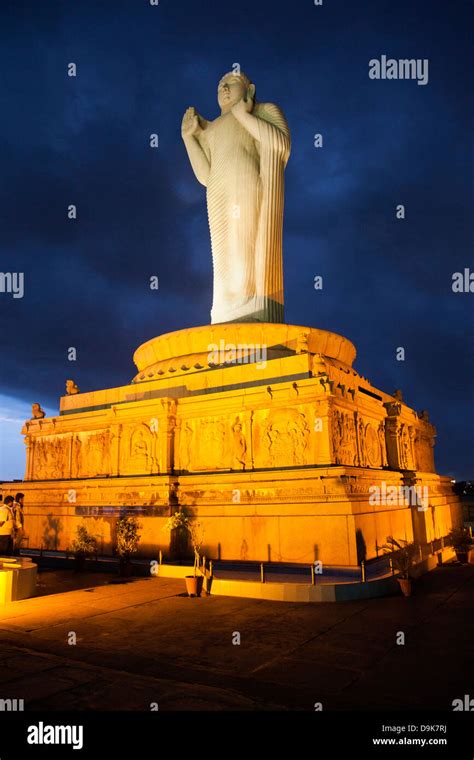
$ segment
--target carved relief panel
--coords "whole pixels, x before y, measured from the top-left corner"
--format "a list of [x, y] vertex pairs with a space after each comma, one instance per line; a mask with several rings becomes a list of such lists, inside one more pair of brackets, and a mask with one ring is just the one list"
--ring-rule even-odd
[[71, 477], [76, 478], [82, 478], [102, 476], [106, 476], [113, 473], [113, 460], [112, 449], [114, 445], [115, 436], [111, 429], [105, 429], [103, 430], [82, 432], [74, 434], [72, 445], [71, 468]]
[[309, 456], [308, 445], [310, 434], [310, 429], [306, 414], [295, 409], [277, 409], [257, 415], [253, 429], [254, 461], [255, 467], [285, 467], [309, 464]]
[[359, 449], [362, 445], [362, 437], [363, 431], [356, 427], [356, 419], [354, 413], [343, 411], [338, 409], [334, 409], [331, 416], [332, 434], [333, 456], [335, 464], [349, 465], [353, 466], [359, 464]]
[[183, 471], [194, 471], [226, 469], [233, 470], [243, 470], [251, 468], [250, 435], [250, 418], [248, 414], [241, 414], [228, 417], [209, 417], [186, 419], [180, 420], [178, 428], [179, 432], [177, 439], [177, 469]]
[[32, 468], [31, 479], [35, 480], [52, 479], [60, 479], [65, 477], [69, 477], [69, 460], [70, 444], [71, 436], [67, 435], [45, 436], [35, 436], [33, 446], [33, 464]]
[[385, 439], [385, 429], [383, 421], [367, 420], [357, 411], [334, 408], [331, 415], [332, 433], [333, 459], [335, 464], [377, 468], [387, 466], [387, 457]]
[[133, 425], [123, 426], [120, 445], [120, 474], [124, 474], [133, 475], [159, 473], [160, 469], [158, 441], [158, 436], [157, 432], [144, 423], [140, 423]]
[[413, 429], [403, 422], [398, 429], [398, 444], [400, 469], [408, 470], [412, 470], [416, 469], [412, 446], [413, 439], [411, 433]]
[[370, 467], [382, 467], [382, 456], [381, 443], [378, 431], [376, 427], [370, 423], [365, 426], [365, 444], [366, 464]]

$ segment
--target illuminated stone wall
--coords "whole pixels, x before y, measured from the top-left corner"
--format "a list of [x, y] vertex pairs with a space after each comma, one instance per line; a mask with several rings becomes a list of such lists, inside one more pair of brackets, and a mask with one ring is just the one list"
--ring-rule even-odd
[[[211, 558], [309, 562], [319, 559], [331, 564], [357, 564], [363, 545], [366, 558], [375, 556], [388, 535], [411, 538], [414, 531], [426, 540], [442, 537], [459, 518], [459, 507], [448, 480], [435, 474], [433, 451], [436, 432], [425, 415], [418, 414], [397, 397], [379, 391], [351, 367], [356, 352], [351, 343], [340, 336], [297, 326], [240, 324], [195, 328], [154, 339], [138, 349], [134, 357], [139, 371], [131, 385], [62, 397], [58, 417], [28, 420], [24, 427], [27, 456], [24, 490], [30, 547], [68, 548], [79, 520], [88, 519], [105, 552], [112, 552], [114, 522], [123, 509], [136, 510], [142, 523], [142, 552], [150, 556], [168, 548], [169, 536], [161, 530], [168, 515], [182, 504], [206, 526], [205, 553]], [[413, 518], [414, 507], [404, 504], [372, 504], [370, 486], [386, 484], [427, 486], [429, 505]], [[233, 365], [231, 349], [223, 356], [210, 355], [209, 346], [246, 346]], [[265, 360], [254, 361], [257, 345], [265, 346]]]

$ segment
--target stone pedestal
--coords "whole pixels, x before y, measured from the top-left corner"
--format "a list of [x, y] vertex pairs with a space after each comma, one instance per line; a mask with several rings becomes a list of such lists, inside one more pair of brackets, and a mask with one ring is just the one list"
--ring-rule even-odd
[[[86, 518], [89, 531], [98, 537], [103, 551], [110, 551], [114, 522], [126, 510], [139, 515], [142, 526], [142, 553], [152, 556], [169, 548], [169, 534], [161, 530], [168, 516], [181, 504], [198, 517], [205, 530], [203, 553], [210, 558], [309, 563], [318, 558], [329, 564], [353, 565], [379, 555], [388, 535], [402, 538], [423, 537], [425, 541], [443, 537], [460, 519], [460, 509], [448, 479], [435, 474], [433, 456], [435, 427], [398, 399], [375, 388], [352, 368], [356, 353], [351, 341], [333, 333], [295, 325], [228, 323], [182, 330], [155, 338], [139, 347], [133, 356], [138, 372], [128, 386], [61, 397], [59, 417], [29, 420], [23, 430], [27, 444], [26, 478], [14, 488], [25, 493], [27, 530], [31, 545], [60, 549], [70, 546], [77, 523]], [[395, 496], [410, 487], [419, 489], [423, 503], [409, 503]]]

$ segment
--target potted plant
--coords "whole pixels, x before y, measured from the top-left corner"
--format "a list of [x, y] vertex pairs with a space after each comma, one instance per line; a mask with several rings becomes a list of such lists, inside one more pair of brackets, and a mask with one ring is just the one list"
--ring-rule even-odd
[[138, 551], [138, 547], [140, 536], [138, 532], [140, 525], [137, 518], [132, 516], [125, 516], [118, 520], [116, 526], [116, 552], [119, 557], [119, 572], [122, 577], [130, 577], [133, 573], [133, 566], [130, 557]]
[[200, 597], [203, 583], [203, 576], [199, 570], [201, 563], [200, 552], [204, 536], [204, 532], [201, 528], [201, 524], [196, 522], [192, 517], [187, 515], [184, 511], [176, 511], [168, 520], [164, 529], [171, 530], [185, 531], [188, 535], [191, 541], [194, 557], [193, 575], [185, 576], [186, 587], [189, 596], [195, 596]]
[[419, 547], [416, 542], [412, 542], [402, 539], [397, 540], [391, 536], [388, 535], [386, 544], [382, 547], [386, 553], [391, 553], [393, 566], [399, 573], [397, 578], [404, 596], [408, 598], [411, 594], [412, 581], [410, 577], [410, 570], [419, 554]]
[[89, 534], [85, 525], [81, 524], [76, 527], [76, 534], [71, 547], [74, 553], [74, 570], [77, 572], [82, 572], [85, 568], [86, 557], [97, 553], [97, 543], [96, 538]]
[[457, 528], [452, 529], [449, 534], [449, 539], [455, 551], [457, 559], [461, 564], [467, 564], [469, 552], [472, 546], [473, 542], [469, 529], [462, 526]]

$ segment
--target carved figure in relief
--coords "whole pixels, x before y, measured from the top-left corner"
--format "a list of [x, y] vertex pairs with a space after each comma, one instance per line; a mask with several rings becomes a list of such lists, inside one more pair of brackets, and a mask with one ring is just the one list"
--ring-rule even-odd
[[232, 427], [233, 439], [232, 465], [232, 469], [245, 469], [247, 457], [247, 447], [246, 440], [239, 417], [237, 417], [235, 422]]
[[292, 441], [293, 455], [294, 464], [305, 464], [305, 452], [309, 430], [304, 417], [300, 416], [291, 420], [288, 425], [288, 431]]
[[38, 479], [59, 479], [65, 475], [66, 457], [62, 439], [40, 438], [35, 442], [34, 457], [34, 477]]
[[336, 464], [342, 464], [341, 458], [342, 442], [343, 438], [342, 423], [342, 414], [338, 410], [334, 410], [332, 417], [333, 448], [335, 461]]
[[67, 440], [58, 438], [53, 443], [53, 452], [52, 457], [53, 461], [52, 476], [54, 478], [62, 478], [66, 473], [66, 466], [68, 463], [67, 449], [65, 445]]
[[332, 420], [332, 431], [334, 458], [336, 464], [357, 465], [358, 461], [357, 431], [354, 416], [336, 409], [333, 413]]
[[40, 438], [37, 438], [34, 443], [33, 477], [37, 479], [42, 479], [43, 475], [45, 471], [46, 461], [46, 453], [45, 449], [44, 440]]
[[83, 450], [83, 446], [81, 438], [79, 435], [75, 435], [73, 440], [72, 451], [72, 477], [81, 477], [84, 475], [83, 470], [82, 454]]
[[409, 445], [411, 465], [411, 469], [417, 469], [417, 461], [415, 441], [416, 439], [416, 429], [411, 425], [408, 429], [409, 437]]
[[183, 470], [192, 470], [191, 461], [192, 442], [193, 434], [193, 429], [190, 422], [186, 421], [181, 429], [180, 444], [180, 468]]
[[88, 460], [93, 471], [91, 474], [100, 475], [109, 475], [111, 470], [111, 434], [110, 430], [104, 430], [90, 436], [88, 443]]
[[400, 466], [401, 469], [412, 469], [412, 465], [410, 453], [410, 440], [406, 424], [402, 424], [402, 425], [399, 431], [399, 444]]
[[132, 432], [130, 439], [130, 466], [133, 471], [139, 473], [149, 472], [149, 459], [148, 442], [145, 436], [144, 428], [140, 427]]
[[305, 464], [305, 454], [309, 431], [304, 415], [287, 410], [283, 410], [272, 415], [265, 428], [265, 436], [267, 452], [267, 458], [270, 466], [283, 466]]
[[366, 451], [365, 430], [365, 426], [362, 417], [359, 417], [358, 422], [358, 430], [359, 452], [359, 463], [362, 467], [366, 466], [367, 462]]
[[380, 466], [381, 462], [381, 448], [378, 434], [374, 427], [370, 424], [368, 424], [365, 429], [366, 452], [367, 460], [369, 466], [376, 467]]
[[356, 422], [354, 416], [350, 414], [346, 416], [347, 421], [347, 425], [348, 433], [347, 432], [349, 455], [349, 463], [356, 465], [358, 460], [357, 449], [357, 437]]
[[378, 434], [380, 446], [381, 454], [381, 462], [383, 468], [388, 466], [387, 454], [386, 450], [385, 429], [385, 423], [382, 419], [378, 427]]
[[213, 469], [228, 466], [228, 457], [225, 450], [226, 442], [226, 425], [224, 421], [220, 419], [210, 418], [199, 420], [199, 427], [196, 436], [198, 442], [198, 446], [194, 448], [192, 453], [193, 459], [193, 469]]

